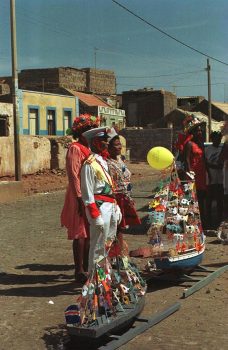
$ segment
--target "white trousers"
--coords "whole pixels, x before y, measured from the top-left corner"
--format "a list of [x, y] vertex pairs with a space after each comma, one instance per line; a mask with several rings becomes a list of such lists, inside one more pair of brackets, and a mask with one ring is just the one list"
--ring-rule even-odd
[[[116, 235], [117, 229], [117, 224], [121, 219], [121, 215], [119, 207], [114, 203], [104, 202], [100, 208], [101, 215], [100, 220], [95, 219], [91, 219], [87, 212], [88, 219], [90, 226], [90, 239], [89, 260], [89, 264], [88, 268], [89, 274], [94, 268], [95, 263], [100, 256], [105, 257], [105, 242], [110, 239], [114, 239]], [[98, 223], [102, 223], [99, 226]]]

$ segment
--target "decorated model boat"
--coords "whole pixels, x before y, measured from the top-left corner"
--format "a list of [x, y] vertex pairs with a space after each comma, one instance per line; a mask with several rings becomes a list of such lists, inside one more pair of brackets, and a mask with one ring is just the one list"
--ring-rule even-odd
[[204, 250], [205, 250], [205, 245], [203, 245], [199, 252], [198, 250], [194, 249], [189, 249], [187, 250], [183, 253], [179, 253], [175, 256], [167, 256], [163, 258], [156, 258], [154, 259], [155, 263], [157, 269], [164, 270], [168, 270], [172, 269], [179, 270], [191, 270], [202, 262]]
[[149, 204], [149, 211], [148, 215], [150, 227], [148, 231], [149, 237], [149, 242], [153, 247], [153, 255], [155, 268], [161, 270], [182, 270], [186, 271], [191, 270], [201, 263], [205, 249], [205, 236], [203, 232], [201, 223], [198, 203], [196, 193], [194, 180], [193, 178], [183, 182], [178, 178], [176, 170], [174, 168], [169, 178], [161, 182], [159, 188], [155, 193], [152, 200]]
[[93, 339], [99, 338], [109, 332], [110, 333], [130, 325], [134, 319], [143, 309], [145, 301], [146, 285], [135, 265], [129, 262], [127, 257], [117, 256], [110, 258], [110, 256], [97, 262], [91, 275], [85, 285], [83, 286], [81, 294], [74, 305], [70, 305], [65, 311], [65, 316], [69, 335]]

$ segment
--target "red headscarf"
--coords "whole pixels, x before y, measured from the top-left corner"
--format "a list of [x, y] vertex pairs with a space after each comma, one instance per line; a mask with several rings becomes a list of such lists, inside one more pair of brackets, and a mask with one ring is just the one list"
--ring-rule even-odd
[[104, 150], [104, 146], [102, 142], [103, 140], [103, 139], [99, 137], [95, 137], [93, 140], [93, 144], [96, 149], [98, 154], [100, 155], [106, 160], [109, 156], [108, 150], [105, 148]]

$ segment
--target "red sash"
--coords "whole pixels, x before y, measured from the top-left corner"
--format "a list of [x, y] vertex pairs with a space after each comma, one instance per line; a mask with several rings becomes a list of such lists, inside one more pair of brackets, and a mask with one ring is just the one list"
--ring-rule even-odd
[[100, 200], [106, 202], [114, 203], [116, 202], [115, 198], [109, 196], [96, 194], [94, 196], [95, 200], [99, 201]]

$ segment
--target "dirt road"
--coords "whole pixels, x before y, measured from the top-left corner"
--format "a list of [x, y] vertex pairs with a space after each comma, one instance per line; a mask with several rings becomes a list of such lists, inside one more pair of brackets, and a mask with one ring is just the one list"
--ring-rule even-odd
[[[47, 193], [47, 187], [44, 193], [26, 197], [14, 203], [0, 204], [0, 217], [1, 221], [0, 232], [1, 248], [0, 273], [0, 350], [31, 350], [56, 349], [60, 350], [79, 349], [79, 345], [69, 345], [64, 325], [64, 309], [70, 304], [74, 303], [75, 296], [79, 291], [74, 284], [71, 248], [71, 242], [67, 241], [65, 231], [60, 226], [59, 217], [63, 203], [64, 195], [63, 191]], [[179, 311], [125, 345], [121, 349], [131, 350], [140, 349], [164, 350], [168, 349], [211, 350], [216, 348], [222, 350], [227, 348], [228, 339], [227, 332], [228, 321], [227, 300], [227, 272], [215, 280], [206, 287], [186, 299], [180, 299], [186, 284], [178, 285], [171, 283], [155, 281], [149, 283], [146, 304], [143, 314], [148, 316], [164, 309], [177, 301], [181, 302], [181, 307]], [[140, 168], [133, 176], [135, 180], [134, 193], [140, 215], [145, 215], [154, 178], [148, 168], [136, 165], [133, 166]], [[214, 237], [208, 237], [204, 264], [208, 264], [215, 269], [227, 263], [227, 246], [219, 244]], [[147, 242], [145, 229], [141, 227], [125, 236], [131, 250]], [[142, 267], [146, 264], [146, 260], [138, 259], [137, 263]], [[65, 183], [62, 177], [61, 187]]]

